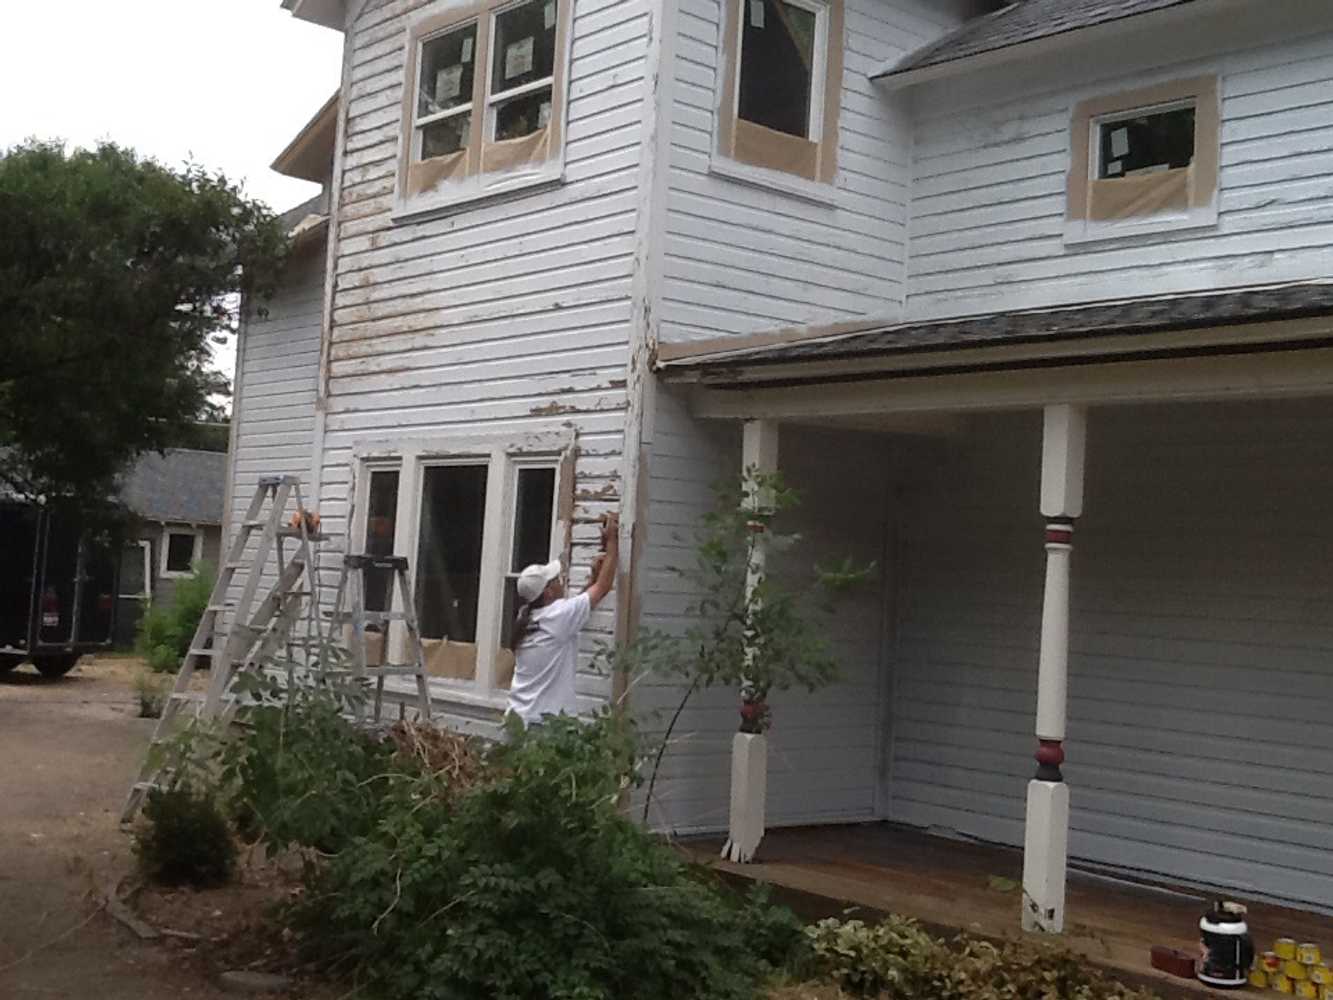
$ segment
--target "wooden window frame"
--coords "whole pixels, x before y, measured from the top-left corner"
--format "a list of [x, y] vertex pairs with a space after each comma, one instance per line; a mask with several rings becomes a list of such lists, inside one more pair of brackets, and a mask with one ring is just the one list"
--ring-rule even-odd
[[142, 600], [147, 604], [151, 603], [153, 590], [152, 567], [152, 542], [147, 539], [137, 539], [126, 543], [125, 550], [138, 548], [142, 559], [144, 579], [143, 590], [139, 593], [118, 593], [117, 598], [122, 599], [131, 599]]
[[[482, 543], [481, 583], [478, 597], [475, 672], [471, 679], [431, 675], [432, 696], [463, 709], [480, 710], [494, 718], [507, 707], [508, 686], [499, 684], [513, 668], [500, 644], [505, 582], [512, 554], [518, 470], [527, 467], [556, 468], [551, 547], [552, 558], [560, 558], [568, 571], [572, 548], [575, 434], [566, 430], [526, 434], [521, 437], [486, 435], [394, 442], [367, 442], [356, 446], [353, 453], [354, 507], [351, 518], [353, 538], [363, 538], [371, 470], [397, 469], [400, 475], [394, 550], [409, 557], [409, 576], [416, 590], [417, 554], [420, 541], [422, 493], [425, 469], [440, 466], [486, 464], [488, 468]], [[386, 688], [399, 687], [404, 694], [416, 691], [409, 679], [389, 678]], [[390, 650], [390, 658], [398, 663], [407, 651], [400, 648]]]
[[[1073, 110], [1070, 134], [1070, 168], [1067, 180], [1067, 204], [1064, 240], [1067, 245], [1217, 225], [1220, 170], [1221, 101], [1218, 77], [1210, 75], [1167, 82], [1081, 102]], [[1098, 179], [1100, 145], [1096, 136], [1101, 125], [1147, 113], [1165, 111], [1188, 106], [1195, 111], [1194, 156], [1190, 165], [1140, 177]]]
[[[523, 4], [523, 0], [477, 0], [471, 3], [439, 3], [414, 21], [407, 32], [400, 140], [393, 219], [406, 220], [520, 190], [559, 182], [563, 179], [574, 0], [557, 0], [554, 62], [551, 80], [551, 113], [547, 124], [529, 135], [509, 140], [493, 140], [492, 57], [497, 15]], [[418, 159], [422, 121], [416, 117], [423, 48], [428, 41], [475, 22], [476, 26], [471, 120], [467, 147], [455, 153], [424, 160]], [[463, 111], [453, 109], [425, 118], [426, 124]], [[549, 84], [535, 81], [527, 86], [536, 89]]]
[[[191, 526], [172, 526], [164, 525], [161, 534], [159, 566], [159, 577], [166, 579], [183, 579], [193, 575], [202, 559], [203, 531]], [[171, 535], [193, 535], [193, 544], [190, 568], [184, 571], [170, 570], [168, 564]]]
[[844, 39], [844, 0], [784, 0], [816, 14], [815, 63], [812, 72], [809, 135], [805, 138], [789, 135], [740, 118], [738, 114], [744, 14], [748, 0], [726, 0], [720, 33], [720, 69], [715, 122], [714, 154], [710, 159], [710, 171], [724, 176], [822, 202], [830, 202], [836, 175], [842, 93]]

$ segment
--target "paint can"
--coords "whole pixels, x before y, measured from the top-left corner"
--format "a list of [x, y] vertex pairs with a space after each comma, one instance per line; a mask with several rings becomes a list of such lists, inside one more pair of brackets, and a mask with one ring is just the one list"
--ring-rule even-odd
[[1284, 960], [1295, 960], [1297, 955], [1297, 943], [1294, 939], [1288, 938], [1280, 938], [1275, 941], [1274, 950], [1278, 957]]
[[1309, 973], [1309, 977], [1312, 982], [1322, 986], [1333, 986], [1333, 970], [1323, 964], [1310, 967]]
[[1300, 943], [1297, 948], [1297, 960], [1303, 964], [1313, 966], [1322, 964], [1322, 956], [1320, 946], [1316, 943]]
[[1333, 984], [1322, 986], [1320, 1000], [1333, 1000]]
[[1248, 973], [1254, 963], [1255, 952], [1248, 930], [1245, 907], [1237, 903], [1220, 901], [1199, 920], [1203, 956], [1196, 976], [1200, 981], [1211, 986], [1229, 988], [1244, 987], [1248, 982]]
[[1270, 978], [1268, 973], [1260, 968], [1256, 968], [1249, 973], [1248, 981], [1251, 986], [1260, 989], [1268, 989], [1270, 986]]
[[1294, 981], [1305, 981], [1309, 979], [1309, 967], [1297, 961], [1293, 960], [1284, 963], [1283, 969], [1283, 973]]
[[1280, 973], [1271, 978], [1271, 988], [1279, 993], [1294, 994], [1294, 985], [1291, 979], [1284, 974]]
[[1308, 981], [1295, 982], [1294, 989], [1295, 996], [1302, 998], [1302, 1000], [1319, 1000], [1320, 988], [1313, 983]]
[[1260, 956], [1259, 963], [1262, 968], [1270, 974], [1281, 973], [1283, 962], [1282, 958], [1273, 951], [1266, 951]]

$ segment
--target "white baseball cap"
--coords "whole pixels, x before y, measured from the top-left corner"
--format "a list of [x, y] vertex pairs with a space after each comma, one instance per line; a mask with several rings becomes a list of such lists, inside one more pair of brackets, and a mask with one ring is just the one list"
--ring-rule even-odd
[[562, 563], [558, 559], [545, 564], [532, 564], [523, 569], [517, 579], [516, 588], [520, 599], [526, 603], [530, 603], [540, 597], [548, 585], [562, 573]]

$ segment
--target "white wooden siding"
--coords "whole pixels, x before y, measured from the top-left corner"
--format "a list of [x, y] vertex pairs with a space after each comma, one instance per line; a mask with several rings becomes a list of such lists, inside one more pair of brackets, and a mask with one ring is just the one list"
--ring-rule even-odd
[[[1333, 756], [1333, 544], [1325, 501], [1333, 482], [1321, 449], [1333, 429], [1333, 404], [1286, 403], [1096, 410], [1090, 421], [1086, 510], [1075, 531], [1067, 778], [1072, 802], [1070, 851], [1074, 858], [1333, 908], [1333, 780], [1326, 765]], [[1044, 554], [1037, 506], [1040, 416], [1023, 415], [974, 421], [966, 434], [922, 455], [905, 469], [895, 687], [891, 819], [1017, 845], [1022, 843], [1025, 786], [1033, 771], [1035, 686]]]
[[[883, 621], [882, 591], [877, 580], [848, 599], [833, 622], [834, 646], [843, 668], [840, 683], [813, 694], [802, 691], [773, 692], [774, 726], [770, 733], [768, 814], [770, 825], [866, 820], [875, 816], [880, 735], [880, 650]], [[670, 568], [690, 565], [699, 518], [712, 507], [712, 485], [740, 474], [739, 442], [733, 425], [691, 422], [679, 399], [662, 391], [656, 415], [648, 517], [649, 547], [643, 572], [644, 626], [679, 630], [692, 597], [687, 584]], [[887, 466], [878, 440], [783, 428], [780, 463], [788, 482], [802, 491], [805, 500], [787, 529], [801, 532], [803, 543], [777, 563], [807, 581], [815, 563], [826, 564], [850, 555], [860, 561], [882, 563], [883, 532], [886, 522]], [[686, 833], [726, 828], [730, 743], [739, 723], [737, 690], [716, 689], [697, 695], [680, 720], [658, 776], [650, 822], [660, 828]], [[632, 704], [649, 738], [659, 737], [684, 692], [682, 685], [648, 677], [634, 686]]]
[[[908, 311], [912, 318], [934, 318], [1153, 294], [1165, 294], [1328, 277], [1333, 260], [1333, 12], [1301, 4], [1282, 9], [1256, 4], [1243, 14], [1228, 8], [1226, 24], [1202, 16], [1188, 40], [1174, 32], [1124, 38], [1095, 50], [922, 88], [917, 102]], [[1220, 75], [1223, 105], [1219, 217], [1216, 227], [1070, 247], [1063, 244], [1071, 113], [1079, 100], [1212, 72]], [[1080, 77], [1071, 85], [1069, 66], [1080, 66]], [[1295, 30], [1300, 33], [1277, 41], [1271, 36]]]
[[[277, 296], [265, 305], [267, 316], [250, 313], [238, 346], [235, 381], [239, 401], [231, 470], [229, 537], [223, 545], [223, 557], [250, 502], [260, 477], [291, 474], [301, 477], [304, 492], [308, 493], [315, 434], [315, 407], [320, 345], [325, 244], [319, 239], [299, 250], [291, 261]], [[238, 579], [229, 594], [233, 600], [239, 595], [242, 581]], [[257, 535], [246, 552], [253, 557]], [[271, 572], [264, 580], [269, 587], [273, 581]]]
[[[462, 206], [439, 218], [395, 222], [389, 217], [399, 139], [406, 27], [431, 4], [417, 0], [371, 3], [347, 35], [352, 54], [348, 117], [322, 474], [321, 512], [330, 531], [346, 532], [353, 446], [360, 441], [535, 430], [568, 425], [577, 429], [575, 577], [580, 579], [596, 548], [599, 515], [619, 507], [630, 315], [630, 291], [649, 24], [648, 4], [642, 0], [575, 0], [564, 183], [558, 186]], [[608, 679], [584, 672], [577, 682], [587, 708], [603, 702], [609, 692]], [[594, 614], [595, 635], [609, 635], [614, 616], [609, 603]]]
[[830, 206], [710, 174], [721, 0], [680, 0], [677, 27], [660, 335], [663, 342], [707, 339], [795, 324], [827, 322], [859, 315], [898, 316], [903, 302], [908, 187], [910, 172], [910, 129], [903, 100], [883, 95], [867, 76], [887, 59], [917, 48], [957, 22], [941, 5], [911, 0], [847, 0], [838, 168]]

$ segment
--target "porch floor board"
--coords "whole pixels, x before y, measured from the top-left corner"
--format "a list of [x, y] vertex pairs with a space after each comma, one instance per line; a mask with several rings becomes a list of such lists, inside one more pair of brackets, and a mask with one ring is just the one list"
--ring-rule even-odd
[[[687, 850], [697, 860], [730, 875], [762, 882], [803, 895], [794, 905], [807, 918], [836, 914], [853, 905], [913, 917], [937, 931], [960, 929], [991, 938], [1018, 938], [1021, 890], [992, 888], [992, 877], [1021, 881], [1022, 854], [1014, 849], [943, 838], [886, 823], [777, 829], [767, 832], [755, 864], [738, 865], [720, 860], [721, 839], [703, 839], [688, 841]], [[1321, 943], [1326, 955], [1333, 954], [1333, 917], [1243, 899], [1232, 893], [1208, 894], [1200, 890], [1136, 885], [1072, 870], [1069, 874], [1065, 934], [1058, 941], [1128, 980], [1178, 994], [1182, 992], [1215, 993], [1197, 983], [1168, 976], [1151, 968], [1150, 949], [1155, 943], [1197, 952], [1199, 919], [1214, 895], [1245, 901], [1256, 949], [1267, 951], [1278, 936]]]

